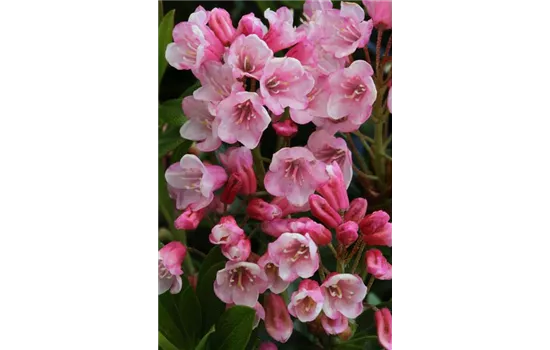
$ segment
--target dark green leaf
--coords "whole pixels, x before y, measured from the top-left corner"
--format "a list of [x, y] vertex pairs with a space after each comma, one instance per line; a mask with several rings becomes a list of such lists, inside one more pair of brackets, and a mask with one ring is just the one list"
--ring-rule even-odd
[[159, 198], [158, 203], [159, 201], [159, 209], [167, 222], [171, 224], [174, 220], [174, 215], [173, 204], [172, 200], [169, 195], [165, 178], [165, 170], [161, 160], [159, 160], [159, 166], [158, 181], [159, 187], [158, 192]]
[[164, 350], [177, 350], [179, 349], [175, 346], [159, 331], [158, 334], [158, 340], [159, 348], [163, 349]]
[[165, 58], [165, 53], [167, 45], [172, 41], [172, 30], [174, 26], [174, 16], [175, 10], [172, 10], [166, 14], [162, 20], [159, 26], [158, 37], [158, 46], [159, 80], [159, 85], [161, 81], [164, 73], [167, 66], [167, 62]]
[[201, 308], [197, 297], [192, 287], [189, 286], [178, 295], [178, 307], [180, 319], [183, 327], [183, 333], [188, 344], [192, 344], [188, 347], [193, 349], [199, 337], [201, 325]]
[[216, 245], [211, 249], [202, 263], [200, 273], [199, 271], [198, 281], [200, 281], [203, 275], [207, 275], [206, 274], [210, 268], [214, 265], [225, 261], [225, 258], [221, 252], [220, 246]]
[[[166, 123], [173, 126], [181, 127], [185, 122], [187, 120], [183, 113], [182, 104], [182, 99], [172, 99], [165, 102], [159, 105], [158, 114], [159, 120], [159, 124], [163, 124]], [[179, 134], [179, 128], [178, 131]]]
[[256, 3], [262, 12], [262, 13], [265, 12], [266, 9], [270, 9], [274, 11], [276, 11], [277, 7], [274, 3], [273, 1], [269, 0], [264, 1], [262, 0], [256, 0]]
[[190, 95], [194, 93], [193, 92], [201, 86], [200, 81], [197, 80], [196, 82], [185, 90], [180, 97], [182, 99], [185, 97]]
[[191, 142], [184, 139], [180, 136], [179, 129], [178, 127], [172, 127], [163, 132], [159, 130], [159, 158], [162, 157], [179, 146], [180, 145], [185, 142]]
[[169, 313], [165, 308], [162, 303], [159, 302], [158, 307], [158, 311], [159, 313], [158, 318], [159, 330], [166, 339], [177, 347], [182, 349], [185, 343], [182, 335], [176, 324]]
[[171, 159], [171, 163], [175, 163], [180, 161], [183, 156], [188, 153], [189, 148], [191, 144], [190, 142], [185, 142], [181, 144], [172, 152]]
[[196, 292], [200, 302], [202, 313], [202, 328], [203, 332], [209, 329], [215, 323], [218, 318], [225, 310], [225, 305], [215, 294], [213, 290], [213, 285], [216, 278], [216, 275], [219, 270], [224, 268], [225, 264], [223, 261], [210, 267], [205, 273], [201, 270], [201, 275], [202, 275], [197, 283], [197, 288]]
[[249, 307], [243, 306], [234, 306], [224, 312], [216, 323], [215, 331], [210, 337], [209, 344], [211, 350], [244, 350], [247, 344], [251, 334], [255, 315], [255, 310]]
[[212, 326], [210, 330], [206, 333], [200, 341], [195, 350], [205, 350], [206, 348], [209, 337], [215, 330], [214, 326]]

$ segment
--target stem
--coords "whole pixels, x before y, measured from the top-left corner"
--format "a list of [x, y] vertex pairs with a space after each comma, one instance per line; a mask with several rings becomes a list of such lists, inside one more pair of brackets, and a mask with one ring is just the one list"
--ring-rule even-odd
[[360, 261], [363, 254], [363, 252], [366, 246], [363, 241], [361, 241], [361, 245], [352, 268], [351, 273], [354, 274]]
[[[374, 140], [360, 133], [354, 132], [353, 133], [353, 134], [359, 137], [361, 142], [367, 151], [368, 151], [371, 158], [374, 158], [374, 155], [372, 150], [370, 146], [367, 141], [367, 139], [371, 140], [371, 142], [374, 142]], [[359, 136], [360, 135], [362, 136]], [[365, 137], [362, 137], [363, 136]]]
[[338, 259], [338, 255], [336, 251], [336, 250], [332, 244], [333, 243], [329, 243], [328, 246], [331, 250], [335, 258]]
[[375, 68], [376, 72], [376, 76], [379, 77], [381, 72], [380, 72], [379, 68], [380, 64], [381, 46], [382, 38], [383, 34], [383, 30], [380, 29], [380, 27], [377, 31], [378, 36], [377, 34], [376, 53], [376, 63]]
[[354, 164], [352, 164], [354, 170], [358, 176], [363, 178], [367, 180], [378, 180], [378, 177], [374, 175], [370, 175], [363, 172]]
[[392, 139], [392, 135], [389, 135], [389, 136], [386, 140], [383, 145], [384, 149], [388, 149], [387, 148], [389, 145]]
[[379, 180], [382, 191], [384, 191], [385, 187], [385, 181], [384, 183], [385, 175], [385, 168], [384, 164], [385, 156], [384, 158], [385, 152], [383, 136], [383, 124], [385, 124], [381, 121], [375, 124], [375, 141], [374, 146], [375, 152], [374, 150], [375, 156], [374, 163], [375, 173]]
[[361, 276], [363, 281], [365, 280], [368, 274], [366, 267], [365, 270], [362, 272]]
[[266, 191], [258, 191], [249, 195], [251, 197], [258, 197], [271, 195]]
[[191, 247], [187, 247], [187, 248], [189, 252], [197, 255], [203, 258], [203, 259], [206, 258], [206, 254], [196, 249]]
[[263, 162], [263, 158], [261, 154], [260, 145], [257, 146], [257, 147], [252, 150], [254, 161], [254, 165], [256, 169], [258, 177], [259, 182], [263, 187], [263, 182], [265, 175], [265, 171]]
[[369, 280], [367, 284], [367, 296], [369, 292], [370, 293], [372, 285], [373, 285], [375, 278], [375, 277], [376, 276], [372, 275]]
[[384, 56], [388, 56], [389, 54], [390, 48], [391, 50], [392, 39], [392, 35], [391, 33], [388, 41], [388, 42], [386, 46], [386, 50], [385, 51]]
[[363, 48], [365, 55], [366, 61], [370, 64], [371, 64], [371, 60], [369, 50], [368, 51], [368, 46], [366, 46]]
[[375, 140], [370, 137], [361, 133], [360, 131], [356, 131], [352, 132], [352, 133], [360, 138], [372, 143], [373, 142]]
[[345, 136], [351, 149], [354, 156], [358, 161], [361, 168], [364, 173], [368, 173], [370, 172], [368, 168], [368, 166], [364, 160], [361, 156], [355, 145], [351, 136], [351, 134], [347, 133], [346, 132]]
[[250, 78], [250, 90], [251, 92], [255, 92], [256, 90], [256, 80], [254, 78]]

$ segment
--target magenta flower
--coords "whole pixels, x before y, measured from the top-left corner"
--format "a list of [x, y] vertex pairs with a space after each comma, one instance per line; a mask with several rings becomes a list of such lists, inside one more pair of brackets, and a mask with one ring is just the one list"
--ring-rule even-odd
[[278, 136], [288, 137], [292, 137], [297, 134], [298, 130], [298, 126], [290, 119], [286, 119], [285, 121], [273, 123], [272, 126]]
[[247, 35], [255, 34], [261, 39], [264, 37], [268, 30], [266, 26], [262, 23], [261, 19], [255, 17], [254, 13], [250, 13], [243, 16], [238, 23], [237, 34], [238, 35], [242, 34]]
[[331, 0], [306, 0], [303, 6], [303, 12], [306, 17], [308, 19], [312, 17], [316, 11], [321, 11], [321, 12], [332, 9], [333, 5]]
[[336, 210], [322, 197], [316, 194], [312, 194], [309, 198], [309, 202], [311, 209], [311, 214], [329, 228], [335, 228], [342, 223], [342, 218]]
[[232, 67], [227, 64], [223, 64], [217, 61], [208, 61], [203, 64], [198, 71], [193, 72], [201, 83], [201, 87], [200, 87], [192, 93], [196, 100], [209, 102], [208, 105], [209, 111], [211, 115], [216, 115], [216, 108], [219, 102], [230, 96], [233, 91], [237, 92], [244, 91], [243, 85], [234, 78], [232, 72]]
[[333, 273], [322, 283], [321, 287], [325, 297], [325, 301], [323, 310], [327, 317], [336, 320], [341, 312], [345, 317], [354, 319], [361, 314], [363, 310], [363, 306], [362, 302], [366, 295], [367, 289], [361, 278], [356, 275], [350, 274], [341, 274]]
[[350, 205], [349, 198], [347, 194], [347, 186], [344, 181], [344, 176], [337, 162], [333, 160], [332, 164], [326, 166], [326, 170], [329, 176], [329, 181], [317, 188], [316, 191], [322, 195], [327, 201], [331, 207], [341, 213], [347, 210]]
[[275, 12], [269, 9], [265, 10], [264, 17], [268, 20], [270, 25], [267, 33], [263, 39], [272, 50], [274, 53], [281, 50], [289, 47], [299, 42], [301, 38], [296, 31], [296, 29], [293, 25], [293, 10], [286, 7], [281, 7]]
[[222, 254], [229, 260], [236, 262], [241, 261], [245, 261], [250, 256], [251, 250], [251, 244], [250, 240], [246, 237], [242, 237], [238, 242], [232, 243], [222, 244], [221, 249]]
[[281, 217], [284, 217], [294, 213], [305, 212], [310, 210], [308, 201], [302, 206], [295, 206], [288, 202], [287, 198], [285, 197], [274, 197], [271, 203], [276, 205], [282, 210]]
[[366, 8], [369, 15], [372, 19], [374, 21], [374, 25], [378, 27], [380, 26], [384, 29], [392, 29], [392, 0], [363, 0], [363, 3]]
[[273, 242], [268, 244], [268, 251], [270, 256], [273, 260], [273, 263], [279, 267], [279, 275], [284, 281], [293, 282], [297, 277], [307, 278], [311, 277], [319, 269], [319, 258], [317, 246], [310, 237], [308, 233], [304, 235], [296, 233], [283, 233]]
[[203, 219], [207, 212], [207, 208], [203, 208], [196, 211], [192, 211], [189, 207], [175, 220], [174, 224], [175, 228], [181, 230], [193, 230], [197, 228], [201, 220]]
[[235, 181], [240, 184], [236, 192], [248, 195], [255, 192], [257, 187], [257, 182], [256, 175], [253, 169], [253, 160], [251, 151], [245, 147], [230, 147], [224, 154], [219, 153], [220, 160], [224, 166], [231, 174], [230, 179], [233, 177]]
[[194, 96], [188, 96], [183, 99], [182, 106], [184, 113], [188, 119], [181, 128], [180, 131], [181, 136], [186, 139], [200, 142], [196, 145], [199, 150], [203, 152], [210, 152], [216, 150], [222, 143], [217, 133], [217, 124], [215, 121], [215, 117], [210, 113], [207, 102], [197, 100]]
[[314, 84], [314, 80], [297, 59], [289, 57], [277, 57], [272, 59], [265, 65], [263, 74], [260, 79], [260, 92], [265, 104], [274, 114], [279, 115], [283, 113], [285, 107], [290, 107], [296, 109], [303, 109], [307, 107], [308, 99], [307, 95], [312, 89]]
[[363, 198], [357, 198], [352, 200], [349, 207], [348, 211], [344, 215], [344, 221], [353, 221], [359, 223], [364, 217], [367, 210], [368, 204], [367, 200]]
[[386, 212], [381, 210], [373, 212], [372, 214], [366, 216], [358, 223], [365, 243], [369, 245], [392, 246], [392, 225], [389, 221], [390, 217]]
[[264, 68], [268, 61], [272, 59], [273, 53], [266, 43], [255, 34], [252, 34], [247, 36], [243, 35], [238, 36], [230, 47], [226, 59], [227, 64], [233, 67], [233, 76], [236, 78], [240, 78], [244, 76], [260, 79]]
[[331, 93], [328, 102], [327, 108], [329, 117], [333, 119], [339, 119], [347, 117], [355, 123], [359, 125], [365, 122], [371, 114], [373, 104], [376, 99], [377, 93], [375, 85], [372, 78], [373, 70], [370, 64], [362, 60], [358, 60], [353, 62], [350, 66], [340, 71], [333, 73], [329, 78]]
[[219, 245], [228, 244], [234, 244], [241, 240], [241, 239], [245, 237], [244, 231], [238, 226], [235, 220], [232, 216], [225, 216], [221, 218], [219, 223], [213, 227], [209, 236], [209, 241], [213, 244]]
[[300, 282], [298, 289], [292, 294], [290, 302], [288, 306], [288, 310], [291, 315], [297, 318], [302, 322], [310, 322], [316, 319], [323, 309], [324, 297], [318, 284], [316, 281], [305, 279]]
[[186, 254], [187, 250], [185, 246], [179, 242], [175, 241], [167, 244], [160, 249], [158, 255], [158, 277], [159, 281], [158, 290], [159, 295], [170, 289], [170, 293], [175, 294], [179, 293], [182, 287], [182, 283], [181, 276], [183, 273], [181, 266]]
[[348, 327], [348, 318], [341, 314], [342, 313], [338, 313], [335, 319], [328, 318], [325, 314], [322, 314], [321, 319], [321, 323], [326, 333], [330, 335], [334, 335], [339, 334], [345, 331]]
[[268, 235], [278, 238], [282, 233], [289, 232], [298, 233], [304, 235], [307, 233], [316, 244], [320, 246], [326, 245], [330, 243], [332, 238], [331, 232], [324, 226], [307, 217], [300, 217], [302, 218], [288, 219], [276, 219], [269, 221], [264, 221], [261, 226], [263, 232]]
[[253, 149], [258, 145], [263, 132], [268, 126], [271, 120], [270, 116], [263, 106], [261, 99], [255, 92], [236, 92], [218, 104], [217, 112], [217, 116], [220, 120], [218, 131], [218, 135], [222, 141], [232, 144], [238, 141], [242, 143], [246, 148]]
[[[329, 176], [332, 177], [337, 176], [338, 171], [342, 175], [346, 190], [349, 186], [353, 177], [352, 160], [351, 152], [348, 148], [345, 140], [341, 138], [332, 136], [332, 135], [324, 130], [318, 130], [310, 135], [307, 145], [308, 149], [312, 152], [317, 159], [329, 166], [326, 170], [330, 172]], [[331, 164], [335, 161], [337, 163], [340, 169], [334, 169]]]
[[341, 10], [326, 10], [321, 12], [318, 18], [318, 22], [315, 26], [315, 30], [325, 32], [321, 34], [315, 33], [316, 36], [321, 36], [320, 42], [323, 49], [331, 53], [338, 58], [343, 58], [355, 52], [358, 47], [363, 47], [368, 43], [373, 27], [372, 20], [364, 21], [365, 16], [363, 8], [357, 4], [341, 1]]
[[282, 297], [276, 294], [269, 293], [264, 296], [264, 305], [266, 316], [264, 321], [266, 330], [271, 337], [279, 342], [284, 343], [290, 338], [293, 330], [293, 324], [284, 301]]
[[383, 255], [381, 251], [374, 248], [367, 251], [365, 257], [365, 262], [367, 266], [367, 272], [371, 274], [376, 278], [380, 280], [392, 280], [392, 266]]
[[317, 161], [314, 155], [307, 149], [303, 147], [294, 147], [290, 148], [283, 148], [274, 154], [267, 173], [264, 180], [264, 184], [267, 191], [274, 196], [283, 196], [287, 198], [290, 203], [296, 206], [301, 206], [307, 203], [310, 195], [313, 194], [316, 188], [328, 180], [328, 176], [325, 170], [325, 165], [321, 162]]
[[337, 240], [341, 243], [346, 247], [350, 246], [353, 243], [357, 240], [358, 236], [358, 224], [353, 221], [347, 221], [336, 228], [336, 234]]
[[279, 275], [279, 268], [273, 263], [273, 259], [270, 257], [267, 251], [258, 261], [258, 265], [263, 268], [266, 275], [268, 279], [268, 287], [274, 294], [279, 294], [286, 290], [290, 283], [281, 279]]
[[223, 45], [228, 46], [233, 40], [235, 36], [236, 30], [233, 26], [231, 18], [229, 13], [225, 9], [219, 8], [215, 8], [210, 12], [210, 17], [208, 22], [209, 26], [218, 38]]
[[363, 122], [357, 122], [347, 116], [339, 119], [326, 118], [320, 117], [314, 117], [312, 121], [317, 127], [320, 130], [324, 130], [331, 135], [333, 135], [338, 132], [350, 132], [355, 131], [359, 129]]
[[290, 108], [290, 116], [293, 121], [299, 124], [306, 124], [311, 121], [315, 117], [328, 118], [327, 103], [330, 94], [330, 90], [328, 82], [328, 77], [324, 76], [316, 76], [314, 85], [310, 92], [306, 95], [307, 99], [307, 107], [304, 109], [298, 109]]
[[260, 221], [270, 221], [280, 217], [282, 212], [280, 208], [276, 205], [265, 202], [263, 199], [258, 198], [254, 198], [248, 201], [248, 205], [246, 211], [250, 218]]
[[176, 208], [180, 210], [185, 210], [189, 205], [193, 212], [206, 207], [211, 203], [214, 198], [213, 192], [221, 187], [227, 179], [227, 175], [222, 167], [211, 165], [204, 165], [198, 157], [190, 154], [184, 155], [179, 163], [172, 164], [167, 170], [165, 174], [165, 178], [167, 182], [170, 196], [176, 200]]
[[169, 64], [175, 68], [180, 70], [197, 69], [205, 62], [211, 60], [220, 60], [224, 50], [224, 46], [212, 31], [207, 25], [209, 13], [199, 6], [194, 13], [190, 15], [189, 21], [182, 22], [176, 25], [173, 30], [173, 43], [168, 44], [165, 55]]
[[384, 349], [388, 350], [392, 350], [392, 316], [390, 311], [387, 307], [379, 310], [375, 311], [375, 320], [377, 331], [378, 338], [379, 342]]
[[223, 269], [217, 272], [216, 279], [214, 283], [214, 291], [217, 297], [225, 303], [233, 303], [237, 305], [242, 305], [252, 307], [257, 303], [259, 294], [264, 292], [267, 287], [267, 277], [261, 268], [256, 264], [248, 262], [236, 262], [228, 261]]

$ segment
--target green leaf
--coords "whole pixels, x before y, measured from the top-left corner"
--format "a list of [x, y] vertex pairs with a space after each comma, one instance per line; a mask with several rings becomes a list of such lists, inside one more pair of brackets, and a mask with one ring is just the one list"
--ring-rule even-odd
[[172, 154], [170, 158], [171, 159], [171, 163], [175, 163], [180, 161], [183, 156], [188, 153], [189, 148], [191, 144], [190, 142], [185, 142], [176, 147], [176, 148], [172, 153]]
[[194, 93], [193, 92], [201, 86], [200, 81], [197, 80], [196, 82], [185, 90], [180, 97], [182, 100], [185, 96], [186, 97], [190, 95]]
[[166, 101], [159, 105], [158, 114], [159, 120], [159, 124], [163, 124], [166, 123], [170, 125], [181, 127], [187, 119], [183, 113], [182, 104], [182, 100], [183, 99], [179, 98]]
[[304, 5], [305, 1], [289, 0], [283, 0], [282, 3], [287, 6], [294, 9], [302, 10]]
[[176, 324], [172, 318], [170, 314], [163, 305], [163, 304], [159, 302], [158, 307], [158, 313], [159, 311], [158, 320], [159, 332], [171, 343], [179, 348], [183, 348], [185, 342], [181, 333]]
[[177, 147], [185, 142], [191, 143], [191, 141], [186, 140], [181, 137], [179, 131], [179, 127], [169, 127], [165, 132], [159, 131], [159, 159], [171, 151], [177, 148]]
[[159, 347], [163, 349], [164, 350], [180, 350], [175, 346], [160, 332], [158, 332], [158, 341]]
[[221, 252], [220, 246], [216, 245], [211, 249], [202, 263], [198, 278], [198, 282], [200, 282], [203, 275], [207, 275], [206, 274], [210, 268], [216, 264], [220, 263], [225, 261], [225, 258]]
[[265, 10], [269, 8], [270, 9], [274, 11], [275, 11], [277, 7], [274, 3], [273, 1], [269, 0], [264, 1], [262, 0], [256, 0], [256, 3], [262, 12], [262, 13], [266, 11]]
[[209, 343], [212, 350], [244, 350], [247, 344], [251, 334], [255, 315], [255, 310], [246, 306], [233, 306], [222, 314], [222, 315], [216, 323], [216, 330], [210, 337]]
[[201, 308], [197, 297], [192, 287], [189, 286], [178, 295], [178, 307], [180, 318], [183, 328], [183, 332], [190, 349], [194, 347], [199, 336], [201, 328]]
[[166, 14], [162, 20], [159, 26], [158, 37], [158, 47], [159, 79], [159, 86], [167, 66], [167, 62], [165, 58], [165, 53], [167, 45], [172, 41], [172, 30], [174, 26], [174, 16], [175, 10], [172, 10]]
[[174, 220], [174, 215], [173, 204], [172, 200], [169, 196], [168, 189], [167, 191], [167, 186], [164, 174], [165, 174], [165, 170], [161, 160], [159, 160], [159, 164], [158, 183], [159, 187], [158, 191], [159, 199], [158, 198], [159, 205], [159, 209], [167, 222], [172, 224]]
[[225, 264], [223, 261], [210, 267], [205, 274], [202, 270], [197, 285], [196, 293], [200, 302], [202, 313], [202, 328], [203, 332], [209, 329], [215, 323], [218, 318], [225, 310], [225, 305], [215, 294], [213, 290], [213, 285], [218, 271], [224, 268]]
[[205, 334], [195, 349], [196, 350], [205, 350], [206, 348], [209, 337], [215, 330], [215, 328], [213, 325], [210, 330]]

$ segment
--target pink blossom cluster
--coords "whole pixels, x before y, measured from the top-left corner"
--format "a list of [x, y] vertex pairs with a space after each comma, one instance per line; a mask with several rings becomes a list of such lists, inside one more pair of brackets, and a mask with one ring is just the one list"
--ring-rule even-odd
[[[392, 247], [392, 227], [389, 214], [380, 210], [367, 214], [368, 202], [363, 198], [349, 199], [347, 191], [353, 178], [352, 154], [345, 140], [335, 134], [355, 131], [370, 117], [377, 94], [371, 65], [363, 60], [352, 61], [349, 56], [368, 44], [374, 25], [391, 29], [391, 2], [388, 10], [387, 2], [363, 1], [372, 19], [365, 20], [365, 10], [356, 3], [341, 2], [339, 10], [329, 0], [306, 0], [304, 7], [304, 20], [297, 28], [293, 24], [293, 11], [285, 7], [263, 13], [269, 27], [252, 13], [244, 16], [234, 25], [228, 12], [218, 7], [209, 12], [199, 6], [187, 21], [177, 24], [173, 31], [174, 42], [167, 46], [166, 58], [170, 65], [181, 70], [191, 70], [202, 85], [191, 95], [183, 99], [182, 107], [187, 120], [180, 131], [182, 137], [195, 142], [199, 152], [215, 152], [216, 157], [209, 158], [219, 166], [203, 160], [199, 155], [185, 154], [179, 162], [170, 166], [165, 174], [169, 192], [181, 213], [174, 223], [177, 229], [194, 230], [210, 212], [216, 221], [210, 232], [209, 241], [220, 248], [227, 261], [224, 268], [218, 271], [213, 287], [216, 296], [230, 307], [234, 305], [250, 306], [256, 310], [255, 328], [263, 319], [267, 331], [274, 340], [285, 343], [293, 332], [293, 317], [302, 322], [319, 322], [326, 334], [335, 335], [350, 331], [350, 321], [362, 314], [368, 289], [361, 276], [350, 270], [329, 271], [323, 266], [319, 250], [337, 244], [336, 256], [339, 261], [367, 247], [362, 268], [376, 279], [387, 280], [392, 278], [392, 266], [376, 246]], [[312, 122], [316, 127], [305, 145], [279, 148], [272, 156], [265, 177], [256, 170], [263, 159], [256, 155], [263, 133], [271, 125], [278, 136], [288, 138], [297, 133], [298, 126]], [[159, 250], [159, 294], [166, 292], [177, 293], [181, 288], [181, 265], [187, 249], [179, 243], [173, 242]], [[391, 350], [391, 315], [386, 308], [376, 312], [377, 330], [382, 346]], [[249, 221], [255, 223], [260, 234], [267, 235], [270, 242], [263, 253], [252, 251], [251, 232], [244, 232]], [[282, 295], [293, 282], [297, 287], [286, 302]], [[237, 220], [236, 198], [246, 218]], [[263, 343], [261, 349], [277, 348], [271, 343]]]

